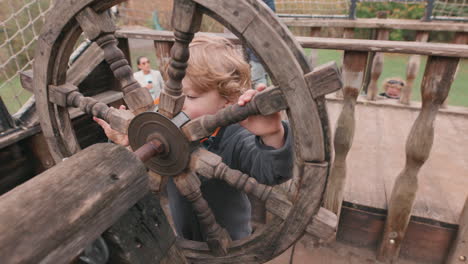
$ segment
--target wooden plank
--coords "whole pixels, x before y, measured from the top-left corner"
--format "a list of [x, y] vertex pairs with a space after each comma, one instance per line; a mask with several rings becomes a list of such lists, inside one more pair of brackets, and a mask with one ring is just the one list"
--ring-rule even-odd
[[453, 243], [449, 254], [446, 260], [446, 264], [457, 264], [461, 262], [466, 262], [468, 259], [468, 196], [461, 214], [460, 214], [458, 231], [456, 239]]
[[148, 191], [148, 185], [145, 166], [131, 152], [120, 146], [105, 143], [93, 145], [23, 184], [4, 195], [0, 197], [0, 227], [1, 231], [0, 242], [0, 258], [6, 263], [49, 263], [70, 262], [84, 247], [95, 239]]
[[[359, 51], [368, 51], [391, 53], [415, 54], [431, 56], [440, 56], [453, 57], [468, 58], [468, 48], [466, 45], [439, 43], [416, 43], [413, 41], [389, 41], [373, 40], [355, 39], [325, 38], [296, 37], [296, 40], [300, 43], [303, 48], [324, 49]], [[172, 32], [149, 30], [135, 30], [124, 29], [116, 31], [116, 35], [120, 37], [144, 39], [167, 41], [173, 41], [173, 37]], [[208, 35], [220, 35], [234, 41], [239, 43], [236, 37], [232, 34], [214, 33], [202, 33]]]
[[[415, 80], [419, 72], [421, 57], [420, 55], [411, 55], [408, 62], [406, 72], [406, 84], [403, 88], [401, 92], [400, 102], [407, 105], [410, 103], [413, 86]], [[415, 42], [428, 42], [429, 32], [422, 31], [417, 32]]]
[[[370, 82], [367, 88], [367, 99], [370, 100], [375, 100], [378, 93], [378, 89], [377, 82], [383, 70], [384, 57], [384, 53], [378, 52], [373, 56], [373, 59], [370, 65], [372, 68], [370, 74]], [[381, 41], [384, 40], [388, 40], [389, 36], [389, 30], [383, 29], [379, 29], [377, 33], [377, 40]]]
[[403, 19], [385, 19], [385, 20], [376, 18], [351, 20], [347, 19], [321, 19], [299, 18], [289, 18], [283, 17], [279, 19], [288, 26], [307, 27], [329, 27], [336, 28], [334, 27], [349, 28], [368, 28], [391, 29], [403, 29], [425, 31], [445, 31], [468, 32], [468, 26], [466, 23], [446, 22], [435, 21], [431, 22], [424, 22], [419, 20]]
[[405, 235], [414, 203], [416, 194], [418, 188], [417, 177], [419, 170], [426, 161], [428, 157], [432, 146], [434, 134], [434, 129], [433, 125], [438, 109], [447, 96], [459, 61], [457, 58], [429, 57], [425, 73], [422, 84], [422, 90], [423, 106], [420, 114], [415, 122], [407, 140], [406, 151], [406, 165], [396, 180], [392, 192], [389, 204], [388, 216], [382, 241], [378, 255], [379, 260], [389, 262], [395, 261], [398, 257], [402, 241]]
[[335, 157], [327, 183], [327, 188], [324, 197], [324, 207], [331, 211], [339, 216], [341, 207], [346, 180], [346, 160], [348, 152], [351, 147], [354, 137], [355, 123], [354, 110], [357, 98], [364, 79], [364, 72], [367, 62], [367, 53], [357, 52], [345, 52], [344, 56], [343, 73], [343, 80], [344, 84], [343, 93], [345, 100], [340, 116], [336, 124], [336, 128], [334, 137]]
[[[166, 257], [171, 248], [175, 246], [176, 237], [160, 205], [159, 196], [150, 192], [131, 208], [114, 224], [102, 235], [108, 245], [110, 254], [109, 263], [126, 263], [130, 264], [142, 263], [158, 263]], [[177, 262], [173, 257], [173, 263], [184, 263], [185, 258], [182, 255]]]
[[93, 42], [81, 55], [72, 65], [67, 71], [67, 82], [71, 83], [77, 86], [101, 63], [104, 59], [104, 53], [102, 49], [94, 42]]

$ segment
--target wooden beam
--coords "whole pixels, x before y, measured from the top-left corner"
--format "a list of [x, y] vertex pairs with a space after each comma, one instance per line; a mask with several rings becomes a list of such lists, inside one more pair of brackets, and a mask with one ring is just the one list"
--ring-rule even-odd
[[[440, 56], [451, 57], [468, 58], [468, 47], [465, 45], [438, 43], [419, 43], [412, 41], [392, 41], [355, 39], [327, 38], [296, 37], [296, 40], [301, 44], [303, 48], [324, 49], [363, 51], [368, 52], [372, 51], [377, 52], [394, 53], [411, 54], [415, 54], [433, 56]], [[146, 39], [160, 41], [174, 41], [174, 37], [172, 32], [167, 31], [147, 30], [137, 30], [123, 29], [116, 32], [116, 36], [127, 38]], [[235, 43], [241, 43], [233, 34], [219, 33], [198, 33], [205, 35], [213, 35], [226, 37]]]
[[301, 18], [280, 18], [280, 20], [289, 26], [304, 27], [330, 27], [337, 28], [335, 27], [348, 28], [364, 28], [387, 29], [402, 29], [424, 31], [445, 31], [464, 32], [468, 32], [468, 24], [464, 23], [446, 22], [424, 22], [419, 20], [409, 19], [379, 19], [375, 18], [369, 19], [357, 19], [353, 20], [345, 19], [323, 19]]
[[94, 145], [69, 158], [0, 197], [0, 259], [5, 263], [69, 263], [87, 245], [93, 241], [144, 195], [148, 192], [148, 180], [144, 164], [137, 159], [135, 155], [123, 147], [106, 143]]
[[463, 263], [468, 261], [468, 196], [464, 205], [463, 210], [460, 215], [458, 232], [457, 237], [452, 246], [446, 262], [448, 264], [458, 264]]
[[418, 173], [421, 167], [426, 161], [431, 150], [434, 136], [434, 122], [438, 110], [448, 94], [459, 62], [459, 58], [433, 57], [429, 57], [426, 68], [421, 87], [422, 107], [421, 111], [415, 122], [407, 139], [406, 148], [406, 162], [405, 166], [397, 178], [392, 191], [388, 205], [388, 214], [381, 245], [378, 251], [378, 259], [387, 263], [393, 263], [398, 259], [400, 248], [407, 230], [418, 187]]

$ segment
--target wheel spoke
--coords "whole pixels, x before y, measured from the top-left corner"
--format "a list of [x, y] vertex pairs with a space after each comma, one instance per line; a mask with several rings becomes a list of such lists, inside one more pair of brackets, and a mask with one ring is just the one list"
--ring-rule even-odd
[[130, 110], [137, 114], [145, 111], [152, 110], [154, 106], [152, 98], [148, 90], [140, 86], [133, 76], [133, 72], [122, 51], [117, 46], [118, 42], [114, 35], [116, 28], [112, 20], [108, 14], [104, 12], [100, 14], [96, 13], [91, 7], [86, 7], [75, 17], [83, 31], [90, 40], [95, 41], [104, 52], [104, 58], [109, 65], [115, 76], [120, 82], [122, 86], [122, 90], [124, 94], [124, 99]]
[[228, 247], [231, 242], [231, 239], [227, 231], [218, 224], [212, 211], [203, 197], [200, 188], [201, 183], [197, 175], [189, 172], [190, 173], [185, 173], [178, 176], [174, 177], [174, 181], [181, 194], [191, 203], [200, 223], [202, 232], [206, 235], [206, 241], [209, 247], [214, 254], [220, 256], [226, 255], [228, 252]]
[[104, 59], [104, 54], [101, 48], [94, 42], [90, 44], [90, 45], [71, 66], [67, 73], [67, 82], [77, 86], [101, 63]]
[[79, 109], [86, 113], [102, 119], [109, 123], [112, 128], [122, 133], [127, 133], [128, 125], [134, 116], [130, 111], [112, 108], [101, 102], [91, 97], [85, 97], [79, 92], [77, 87], [69, 83], [59, 86], [49, 85], [49, 97], [51, 102], [63, 107], [71, 106]]
[[215, 154], [204, 149], [199, 149], [193, 153], [190, 165], [192, 171], [202, 176], [212, 179], [218, 179], [226, 181], [230, 185], [238, 189], [254, 196], [265, 202], [268, 211], [284, 220], [292, 207], [292, 203], [288, 199], [279, 187], [273, 187], [259, 183], [254, 178], [242, 173], [241, 171], [232, 169], [222, 162], [222, 158]]
[[253, 115], [268, 115], [282, 110], [287, 109], [287, 104], [280, 89], [276, 87], [270, 87], [263, 91], [258, 93], [252, 100], [244, 106], [240, 106], [237, 104], [229, 106], [212, 115], [206, 115], [191, 121], [185, 125], [182, 129], [187, 138], [191, 141], [198, 140], [212, 134], [217, 127], [222, 127], [239, 122]]

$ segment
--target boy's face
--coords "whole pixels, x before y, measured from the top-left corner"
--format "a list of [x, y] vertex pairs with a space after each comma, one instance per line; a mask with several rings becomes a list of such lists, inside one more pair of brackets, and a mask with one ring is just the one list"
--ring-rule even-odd
[[230, 104], [228, 100], [220, 95], [217, 89], [214, 89], [207, 92], [198, 92], [192, 87], [191, 83], [187, 79], [183, 79], [182, 83], [183, 87], [183, 94], [186, 96], [183, 108], [184, 113], [186, 113], [192, 120], [198, 117], [209, 114], [214, 114], [223, 108]]
[[386, 94], [391, 97], [395, 97], [396, 98], [400, 96], [400, 90], [401, 88], [399, 86], [395, 85], [388, 85], [387, 87]]

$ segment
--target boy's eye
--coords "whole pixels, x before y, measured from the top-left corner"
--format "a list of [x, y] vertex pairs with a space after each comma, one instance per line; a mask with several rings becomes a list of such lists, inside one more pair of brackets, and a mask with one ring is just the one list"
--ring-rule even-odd
[[196, 99], [197, 97], [196, 96], [186, 95], [186, 98], [192, 99]]

